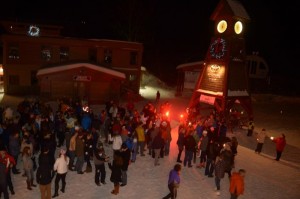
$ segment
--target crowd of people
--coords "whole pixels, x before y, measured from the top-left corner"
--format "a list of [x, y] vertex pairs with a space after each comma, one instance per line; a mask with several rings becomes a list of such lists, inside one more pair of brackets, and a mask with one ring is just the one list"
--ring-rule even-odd
[[[9, 198], [8, 189], [12, 194], [16, 194], [11, 180], [11, 174], [16, 175], [20, 174], [26, 177], [26, 186], [29, 191], [38, 184], [41, 192], [41, 198], [55, 198], [60, 194], [59, 190], [64, 194], [67, 184], [66, 179], [67, 173], [73, 171], [80, 175], [94, 171], [94, 181], [97, 186], [106, 184], [106, 177], [105, 162], [111, 171], [111, 175], [109, 179], [113, 184], [113, 189], [111, 193], [115, 195], [119, 194], [120, 188], [127, 185], [127, 172], [130, 163], [134, 163], [138, 160], [137, 156], [144, 157], [146, 152], [153, 157], [153, 163], [155, 167], [160, 165], [160, 159], [169, 155], [172, 138], [170, 120], [166, 112], [170, 112], [170, 104], [166, 101], [159, 109], [149, 101], [139, 112], [132, 103], [122, 106], [112, 101], [107, 102], [104, 109], [99, 113], [94, 113], [87, 102], [75, 101], [71, 99], [59, 101], [58, 109], [54, 111], [51, 106], [38, 101], [29, 101], [25, 99], [18, 106], [17, 111], [7, 106], [2, 112], [0, 120], [1, 124], [1, 150], [0, 162], [1, 180], [0, 190], [5, 199]], [[188, 168], [195, 166], [203, 171], [204, 175], [210, 178], [215, 177], [216, 194], [220, 195], [221, 180], [227, 174], [230, 180], [239, 179], [229, 185], [232, 199], [243, 193], [243, 181], [239, 177], [245, 174], [244, 170], [235, 171], [235, 157], [238, 153], [238, 140], [234, 137], [230, 138], [226, 137], [227, 128], [225, 123], [216, 120], [215, 116], [211, 114], [206, 118], [198, 119], [194, 125], [187, 121], [182, 121], [178, 128], [178, 138], [176, 142], [178, 148], [177, 163], [174, 168], [174, 172], [169, 174], [178, 181], [178, 177], [174, 176], [176, 172], [180, 173], [181, 165]], [[164, 198], [176, 198], [179, 183], [168, 182], [170, 193]], [[109, 146], [113, 151], [113, 156], [109, 158], [104, 146]], [[53, 195], [51, 191], [51, 181], [55, 179]], [[258, 146], [257, 152], [261, 152], [261, 146]]]
[[[125, 108], [113, 101], [107, 102], [105, 108], [99, 113], [94, 113], [86, 101], [76, 101], [72, 99], [60, 99], [57, 110], [53, 110], [51, 106], [38, 100], [32, 100], [24, 99], [18, 106], [16, 110], [8, 106], [1, 110], [0, 125], [1, 123], [0, 152], [1, 180], [0, 193], [4, 195], [5, 199], [9, 198], [8, 188], [12, 194], [16, 194], [11, 179], [11, 174], [16, 175], [20, 174], [26, 178], [26, 186], [28, 190], [32, 190], [38, 182], [42, 198], [56, 198], [59, 194], [59, 190], [64, 193], [67, 185], [66, 178], [68, 172], [73, 171], [79, 174], [89, 173], [95, 170], [95, 183], [98, 187], [106, 183], [106, 177], [105, 162], [111, 170], [110, 180], [115, 185], [112, 194], [119, 194], [119, 186], [127, 186], [127, 172], [129, 163], [134, 163], [139, 155], [143, 157], [148, 148], [149, 154], [153, 154], [157, 151], [154, 165], [159, 165], [158, 160], [159, 155], [168, 155], [171, 141], [171, 129], [168, 117], [158, 112], [152, 103], [147, 103], [140, 112], [129, 102]], [[104, 146], [110, 146], [113, 150], [113, 157], [108, 157]], [[54, 193], [51, 195], [51, 181], [55, 178]], [[61, 189], [58, 188], [61, 181]]]

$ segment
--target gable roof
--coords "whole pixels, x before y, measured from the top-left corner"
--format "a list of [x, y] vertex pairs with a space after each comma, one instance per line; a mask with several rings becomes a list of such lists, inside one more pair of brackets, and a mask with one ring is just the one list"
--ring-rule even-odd
[[44, 69], [39, 69], [37, 73], [37, 76], [51, 74], [51, 73], [60, 72], [72, 69], [83, 67], [87, 68], [101, 72], [114, 76], [125, 79], [125, 74], [118, 71], [113, 70], [100, 66], [88, 63], [76, 63], [74, 64], [62, 65], [54, 67], [42, 68]]
[[200, 71], [201, 66], [204, 65], [204, 61], [198, 61], [196, 62], [192, 62], [181, 64], [176, 67], [176, 70], [183, 69], [190, 67], [192, 67], [196, 69], [197, 68], [199, 68]]
[[232, 17], [236, 17], [241, 18], [245, 20], [250, 20], [250, 17], [247, 12], [243, 5], [237, 0], [221, 0], [218, 4], [215, 10], [211, 16], [211, 20], [215, 20], [221, 10], [225, 8], [224, 7], [228, 6], [232, 12], [234, 16]]

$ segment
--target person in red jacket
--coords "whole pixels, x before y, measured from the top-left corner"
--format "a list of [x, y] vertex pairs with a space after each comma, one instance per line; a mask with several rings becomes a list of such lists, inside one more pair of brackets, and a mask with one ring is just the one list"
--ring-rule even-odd
[[240, 194], [241, 196], [244, 192], [244, 179], [246, 171], [244, 169], [240, 169], [239, 172], [233, 172], [231, 177], [230, 180], [230, 186], [229, 191], [231, 195], [231, 198], [229, 199], [237, 199]]
[[272, 136], [271, 139], [274, 140], [272, 141], [276, 143], [276, 156], [275, 160], [278, 161], [280, 160], [281, 156], [282, 153], [286, 145], [286, 143], [285, 134], [282, 134], [281, 137], [273, 138]]
[[[3, 193], [4, 191], [4, 198], [8, 197], [7, 186], [13, 196], [15, 194], [14, 189], [12, 182], [11, 175], [11, 168], [15, 165], [16, 165], [15, 159], [4, 149], [0, 149], [0, 164], [1, 164], [5, 167], [2, 167], [6, 170], [2, 170], [6, 173], [3, 176], [1, 173], [1, 180], [2, 182], [0, 186], [0, 196], [2, 191]], [[3, 179], [6, 178], [5, 180]], [[4, 182], [6, 183], [3, 183]]]

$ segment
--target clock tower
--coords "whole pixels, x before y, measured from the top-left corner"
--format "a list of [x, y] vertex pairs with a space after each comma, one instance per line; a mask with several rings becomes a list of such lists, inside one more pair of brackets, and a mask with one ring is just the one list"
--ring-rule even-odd
[[248, 84], [248, 76], [246, 68], [245, 59], [246, 58], [244, 33], [246, 28], [246, 23], [251, 20], [243, 6], [238, 0], [221, 0], [210, 18], [215, 23], [214, 28], [214, 32], [205, 59], [205, 67], [196, 84], [189, 106], [191, 108], [201, 102], [213, 105], [218, 113], [226, 119], [234, 103], [240, 103], [241, 105], [248, 114], [249, 119], [253, 117], [250, 92]]

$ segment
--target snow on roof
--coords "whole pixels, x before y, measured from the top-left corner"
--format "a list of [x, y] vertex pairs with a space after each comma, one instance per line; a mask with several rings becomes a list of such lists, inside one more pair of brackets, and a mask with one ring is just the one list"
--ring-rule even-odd
[[199, 65], [199, 66], [204, 64], [204, 61], [200, 61], [196, 62], [192, 62], [178, 65], [176, 68], [177, 69], [179, 69], [190, 66], [195, 66]]
[[77, 68], [84, 67], [101, 72], [115, 76], [125, 79], [125, 74], [120, 72], [103, 67], [95, 65], [88, 63], [75, 63], [77, 64], [61, 65], [61, 66], [45, 68], [38, 70], [37, 75], [37, 76], [42, 75], [44, 75], [56, 72], [60, 72], [68, 70]]
[[250, 20], [250, 18], [247, 12], [244, 7], [239, 1], [235, 0], [227, 0], [227, 1], [233, 12], [235, 16], [241, 17], [245, 19]]
[[249, 94], [247, 90], [234, 90], [234, 91], [229, 89], [228, 92], [228, 96], [249, 96]]
[[136, 68], [126, 68], [116, 67], [112, 67], [113, 69], [123, 71], [138, 71], [138, 69]]
[[[210, 19], [212, 20], [216, 20], [216, 19], [219, 15], [221, 12], [221, 10], [225, 9], [228, 7], [230, 7], [229, 8], [234, 16], [232, 17], [236, 17], [241, 18], [245, 20], [250, 20], [250, 18], [247, 12], [244, 7], [239, 1], [235, 0], [221, 0], [217, 6], [215, 10], [211, 16]], [[229, 6], [225, 6], [226, 5], [227, 5]]]
[[201, 89], [198, 89], [197, 92], [209, 94], [213, 95], [222, 96], [223, 96], [223, 92], [218, 92]]

